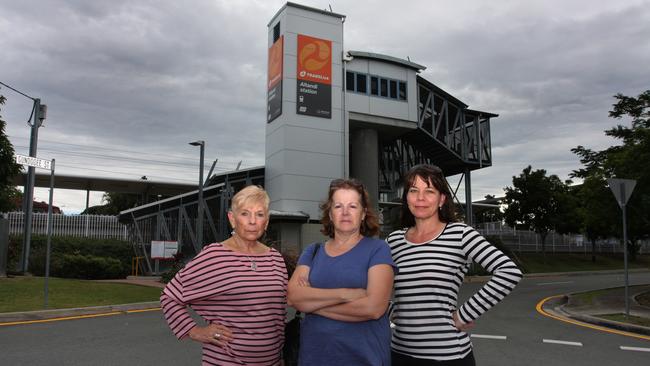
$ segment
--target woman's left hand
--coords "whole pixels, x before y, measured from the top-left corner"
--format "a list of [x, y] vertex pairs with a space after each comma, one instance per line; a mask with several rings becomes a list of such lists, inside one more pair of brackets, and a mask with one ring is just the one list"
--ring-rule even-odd
[[475, 325], [474, 321], [472, 321], [468, 323], [462, 323], [459, 318], [457, 310], [452, 313], [452, 318], [454, 322], [454, 325], [459, 331], [466, 332], [472, 329]]

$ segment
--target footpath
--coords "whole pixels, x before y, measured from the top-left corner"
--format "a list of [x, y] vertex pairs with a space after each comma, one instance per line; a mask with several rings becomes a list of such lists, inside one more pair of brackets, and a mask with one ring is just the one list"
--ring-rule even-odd
[[[625, 314], [624, 287], [600, 290], [590, 301], [585, 301], [577, 294], [568, 294], [550, 300], [544, 303], [543, 310], [561, 318], [568, 318], [609, 328], [640, 334], [650, 335], [650, 327], [635, 324], [604, 319], [598, 316], [612, 314]], [[16, 323], [48, 321], [62, 318], [99, 316], [159, 309], [159, 301], [106, 306], [7, 313], [0, 313], [0, 326]], [[650, 307], [640, 305], [637, 300], [638, 295], [650, 292], [650, 284], [629, 287], [629, 299], [630, 315], [650, 320]], [[162, 289], [164, 286], [157, 277], [135, 277], [131, 276], [123, 280], [106, 280], [110, 282], [115, 282], [136, 285], [157, 287]], [[620, 273], [620, 271], [599, 271], [595, 272], [532, 274], [525, 275], [526, 278], [533, 278], [563, 275], [592, 275], [614, 273]], [[489, 277], [467, 277], [465, 282], [479, 282], [486, 281]]]

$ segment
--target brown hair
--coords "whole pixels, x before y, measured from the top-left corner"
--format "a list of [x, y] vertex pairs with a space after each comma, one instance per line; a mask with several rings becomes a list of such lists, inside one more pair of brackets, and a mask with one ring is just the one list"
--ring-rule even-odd
[[441, 169], [435, 165], [423, 164], [412, 167], [405, 175], [403, 181], [402, 207], [401, 210], [401, 223], [403, 227], [411, 227], [415, 225], [415, 219], [408, 206], [407, 197], [408, 191], [414, 184], [417, 177], [420, 177], [429, 187], [433, 186], [437, 190], [446, 197], [444, 204], [439, 210], [439, 215], [440, 221], [447, 223], [457, 221], [456, 212], [450, 187]]
[[379, 232], [379, 227], [378, 218], [373, 208], [367, 191], [362, 183], [355, 179], [335, 179], [330, 183], [327, 201], [323, 202], [320, 206], [322, 215], [321, 220], [322, 226], [321, 233], [331, 238], [334, 238], [334, 227], [330, 217], [333, 196], [335, 192], [341, 189], [347, 189], [355, 191], [360, 194], [361, 204], [365, 212], [365, 217], [360, 226], [360, 233], [365, 236], [376, 236]]

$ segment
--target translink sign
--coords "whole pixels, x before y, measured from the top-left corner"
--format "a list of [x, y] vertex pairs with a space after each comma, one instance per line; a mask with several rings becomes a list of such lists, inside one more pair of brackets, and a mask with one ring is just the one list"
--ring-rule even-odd
[[25, 165], [37, 168], [47, 169], [48, 170], [52, 170], [52, 164], [50, 160], [43, 159], [39, 158], [16, 154], [15, 157], [15, 162], [18, 164]]

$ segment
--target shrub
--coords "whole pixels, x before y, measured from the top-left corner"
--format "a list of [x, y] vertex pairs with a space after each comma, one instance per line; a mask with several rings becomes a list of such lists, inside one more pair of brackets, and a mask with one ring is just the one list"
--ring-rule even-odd
[[[92, 262], [99, 266], [105, 274], [97, 274], [87, 279], [106, 278], [124, 278], [131, 272], [131, 259], [133, 255], [132, 244], [126, 241], [114, 239], [99, 239], [52, 236], [51, 242], [50, 275], [68, 278], [84, 278], [82, 273], [91, 273], [91, 271], [84, 271], [80, 269], [79, 274], [74, 274], [74, 267], [64, 269], [72, 262]], [[35, 275], [41, 276], [45, 274], [47, 236], [37, 235], [32, 237], [30, 248], [29, 271]], [[22, 243], [22, 236], [11, 236], [9, 245], [8, 268], [14, 270], [19, 259]], [[78, 256], [87, 257], [83, 260], [68, 258], [64, 259], [65, 256]]]
[[122, 277], [121, 264], [119, 260], [105, 257], [98, 257], [90, 255], [68, 254], [64, 254], [58, 260], [57, 267], [51, 272], [54, 277], [88, 279], [92, 280], [101, 279], [108, 279]]

